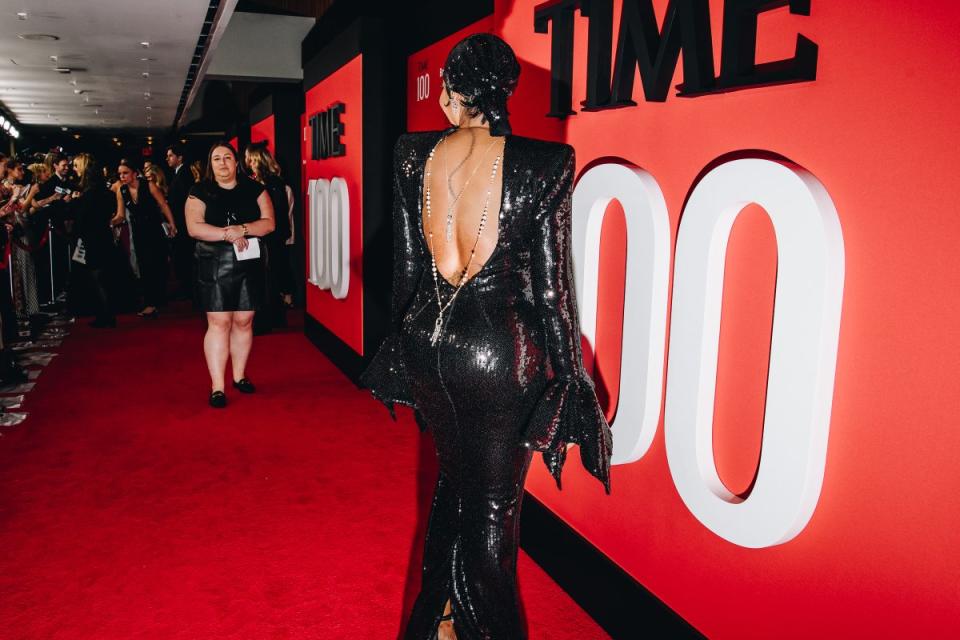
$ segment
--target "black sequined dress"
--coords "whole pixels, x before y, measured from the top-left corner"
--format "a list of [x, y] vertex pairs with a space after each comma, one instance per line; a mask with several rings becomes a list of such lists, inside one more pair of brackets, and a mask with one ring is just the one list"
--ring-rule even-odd
[[[394, 274], [392, 308], [392, 331], [360, 379], [393, 412], [395, 402], [413, 407], [419, 425], [432, 431], [440, 466], [425, 543], [422, 586], [405, 633], [409, 640], [431, 640], [448, 597], [451, 601], [458, 640], [515, 640], [527, 637], [520, 619], [516, 580], [519, 515], [525, 477], [533, 451], [539, 451], [558, 483], [569, 443], [578, 443], [583, 465], [609, 489], [610, 430], [597, 401], [593, 384], [582, 365], [579, 328], [570, 260], [571, 198], [575, 168], [573, 149], [568, 145], [509, 135], [504, 146], [502, 202], [498, 220], [498, 242], [490, 258], [467, 283], [444, 314], [443, 332], [436, 345], [430, 344], [438, 309], [422, 219], [423, 172], [428, 154], [450, 130], [402, 135], [394, 150]], [[440, 277], [440, 293], [444, 303], [456, 288]]]

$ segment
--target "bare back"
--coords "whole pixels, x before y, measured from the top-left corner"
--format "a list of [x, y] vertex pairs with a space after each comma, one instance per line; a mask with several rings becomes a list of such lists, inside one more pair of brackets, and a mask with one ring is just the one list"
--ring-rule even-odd
[[[457, 130], [443, 138], [434, 151], [433, 159], [428, 161], [429, 177], [425, 173], [424, 198], [422, 212], [425, 241], [435, 258], [439, 275], [455, 285], [476, 244], [475, 253], [467, 275], [469, 279], [481, 270], [496, 248], [499, 230], [499, 216], [503, 191], [503, 153], [505, 138], [501, 136], [491, 136], [486, 128], [476, 127]], [[485, 206], [487, 213], [485, 226], [478, 240], [478, 229]], [[426, 199], [428, 189], [430, 196], [429, 217]], [[448, 217], [451, 213], [449, 241], [448, 239]], [[496, 174], [492, 176], [498, 156]]]

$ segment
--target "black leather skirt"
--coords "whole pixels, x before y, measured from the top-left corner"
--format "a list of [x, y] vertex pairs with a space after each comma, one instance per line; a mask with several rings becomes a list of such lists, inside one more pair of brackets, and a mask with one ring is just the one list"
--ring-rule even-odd
[[262, 305], [265, 281], [264, 258], [238, 261], [232, 243], [197, 241], [195, 251], [197, 262], [197, 296], [200, 308], [204, 311], [212, 312], [227, 311], [255, 311]]

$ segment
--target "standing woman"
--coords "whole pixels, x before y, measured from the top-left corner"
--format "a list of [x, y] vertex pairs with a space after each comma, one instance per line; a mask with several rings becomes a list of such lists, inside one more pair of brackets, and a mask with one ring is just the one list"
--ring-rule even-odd
[[266, 142], [257, 142], [249, 145], [245, 152], [245, 162], [251, 177], [265, 187], [273, 204], [276, 226], [274, 231], [265, 238], [268, 250], [268, 297], [264, 308], [273, 316], [268, 319], [268, 326], [274, 324], [283, 324], [281, 304], [288, 307], [292, 300], [293, 278], [289, 255], [289, 245], [292, 238], [292, 214], [293, 206], [292, 191], [282, 179], [280, 167], [267, 148]]
[[226, 407], [225, 374], [227, 359], [231, 360], [233, 386], [243, 393], [254, 393], [255, 387], [245, 376], [245, 370], [252, 344], [254, 313], [262, 302], [265, 275], [262, 257], [240, 259], [240, 252], [249, 253], [262, 238], [275, 230], [273, 207], [269, 195], [262, 185], [238, 174], [237, 152], [228, 142], [217, 142], [210, 148], [204, 179], [192, 187], [185, 208], [185, 215], [188, 233], [198, 241], [196, 247], [199, 304], [207, 313], [208, 327], [204, 339], [204, 351], [211, 380], [210, 405], [216, 408]]
[[440, 105], [452, 126], [447, 129], [403, 135], [394, 150], [394, 282], [391, 320], [393, 331], [360, 379], [392, 410], [394, 402], [413, 406], [418, 422], [432, 431], [440, 468], [424, 545], [422, 584], [404, 636], [405, 640], [522, 640], [528, 636], [520, 614], [516, 571], [523, 486], [533, 451], [539, 451], [558, 483], [569, 445], [576, 442], [584, 467], [608, 488], [612, 434], [582, 361], [580, 331], [570, 255], [571, 201], [575, 170], [574, 150], [569, 145], [512, 135], [505, 103], [518, 82], [520, 67], [510, 46], [492, 34], [474, 34], [454, 46], [443, 67]]
[[[158, 306], [163, 302], [166, 283], [166, 248], [165, 237], [175, 237], [176, 231], [173, 216], [160, 189], [143, 177], [138, 177], [134, 168], [128, 161], [122, 159], [118, 171], [120, 186], [116, 195], [116, 209], [115, 222], [130, 214], [127, 220], [131, 236], [131, 252], [136, 258], [132, 260], [141, 282], [144, 306], [137, 315], [148, 318], [155, 318], [158, 314]], [[163, 222], [168, 225], [169, 232], [164, 230]]]
[[96, 328], [111, 328], [116, 326], [111, 293], [111, 267], [114, 263], [115, 248], [111, 222], [115, 212], [116, 197], [105, 184], [100, 170], [91, 154], [81, 152], [73, 160], [74, 170], [79, 177], [79, 195], [75, 200], [74, 209], [80, 238], [84, 248], [84, 261], [92, 276], [97, 300], [95, 317], [90, 326]]

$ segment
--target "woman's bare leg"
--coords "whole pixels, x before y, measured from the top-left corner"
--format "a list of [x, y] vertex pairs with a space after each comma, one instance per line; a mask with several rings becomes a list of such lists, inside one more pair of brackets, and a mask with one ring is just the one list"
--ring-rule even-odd
[[204, 339], [204, 352], [211, 379], [212, 391], [224, 390], [224, 376], [227, 359], [230, 352], [230, 345], [231, 327], [233, 323], [233, 312], [207, 312], [208, 327]]
[[233, 322], [230, 334], [230, 354], [234, 382], [245, 378], [245, 369], [251, 348], [253, 333], [252, 328], [254, 315], [254, 311], [238, 311], [233, 313]]
[[[438, 631], [438, 640], [457, 640], [452, 621], [443, 621], [439, 624]], [[451, 603], [449, 599], [445, 605], [443, 615], [445, 616], [451, 614]]]

